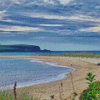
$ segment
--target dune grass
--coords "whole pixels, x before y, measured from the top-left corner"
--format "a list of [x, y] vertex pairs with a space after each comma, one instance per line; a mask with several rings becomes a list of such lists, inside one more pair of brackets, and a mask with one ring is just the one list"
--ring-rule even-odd
[[[0, 94], [0, 100], [15, 100], [14, 97], [13, 91], [11, 90], [7, 90], [5, 91], [1, 91]], [[19, 91], [21, 92], [17, 92], [17, 100], [39, 100], [35, 98], [32, 97], [32, 95], [31, 97], [27, 91]]]
[[83, 52], [79, 53], [67, 53], [55, 54], [42, 54], [38, 56], [56, 56], [69, 57], [80, 57], [93, 58], [100, 58], [100, 53], [90, 53]]
[[[26, 88], [21, 88], [17, 89], [15, 85], [15, 87], [13, 89], [9, 90], [0, 91], [0, 100], [40, 100], [40, 99], [39, 95], [35, 95], [33, 96], [34, 95], [30, 95], [29, 91], [30, 89], [29, 90]], [[37, 89], [35, 88], [30, 88], [32, 89]]]

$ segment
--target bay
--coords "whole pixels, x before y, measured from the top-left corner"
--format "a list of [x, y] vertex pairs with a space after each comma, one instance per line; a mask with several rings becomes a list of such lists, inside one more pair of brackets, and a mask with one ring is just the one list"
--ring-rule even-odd
[[17, 82], [17, 87], [22, 87], [38, 84], [45, 83], [58, 80], [65, 78], [66, 76], [65, 74], [70, 72], [75, 70], [73, 69], [68, 67], [55, 65], [53, 64], [47, 64], [42, 62], [38, 62], [32, 59], [17, 59], [13, 58], [15, 59], [9, 58], [0, 58], [0, 90], [12, 89], [15, 81]]
[[[68, 68], [70, 67], [61, 66], [57, 66], [53, 64], [47, 64], [40, 62], [35, 61], [31, 59], [17, 59], [13, 58], [15, 59], [7, 58], [0, 58], [0, 90], [11, 89], [12, 89], [15, 81], [17, 82], [17, 87], [22, 87], [38, 84], [49, 82], [53, 81], [60, 80], [66, 77], [66, 75], [64, 74], [71, 72], [75, 70], [76, 69]], [[30, 55], [51, 54], [63, 53], [76, 52], [85, 52], [96, 53], [100, 53], [100, 51], [54, 51], [52, 52], [6, 52], [0, 53], [0, 56], [19, 56]]]

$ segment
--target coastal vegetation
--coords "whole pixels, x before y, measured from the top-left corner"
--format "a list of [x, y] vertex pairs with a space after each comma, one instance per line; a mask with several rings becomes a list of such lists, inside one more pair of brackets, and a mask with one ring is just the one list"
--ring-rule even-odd
[[1, 91], [0, 94], [0, 100], [36, 100], [38, 99], [33, 99], [33, 97], [29, 95], [29, 93], [25, 91], [21, 91], [17, 92], [17, 96], [15, 97], [18, 99], [14, 99], [13, 91], [11, 90], [7, 90], [5, 91]]
[[17, 83], [15, 82], [13, 90], [8, 90], [0, 91], [0, 100], [38, 100], [40, 99], [36, 97], [32, 98], [34, 97], [30, 95], [29, 92], [24, 89], [20, 89], [18, 90], [16, 89]]
[[89, 85], [87, 89], [83, 91], [83, 93], [81, 95], [79, 100], [100, 100], [100, 81], [96, 81], [98, 82], [93, 82]]
[[98, 81], [94, 82], [95, 78], [94, 80], [95, 75], [92, 75], [92, 73], [88, 73], [86, 79], [86, 80], [90, 81], [86, 83], [88, 83], [88, 88], [82, 92], [80, 97], [79, 100], [100, 100], [100, 81]]
[[100, 58], [100, 53], [92, 53], [84, 52], [81, 52], [77, 53], [67, 53], [55, 54], [42, 54], [38, 56], [54, 56], [67, 57], [80, 57], [93, 58]]

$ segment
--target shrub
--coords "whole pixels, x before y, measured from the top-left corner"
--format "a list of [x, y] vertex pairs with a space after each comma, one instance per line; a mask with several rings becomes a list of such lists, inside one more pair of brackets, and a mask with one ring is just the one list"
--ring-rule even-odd
[[93, 78], [96, 76], [91, 74], [93, 73], [88, 73], [87, 76], [89, 77], [86, 77], [86, 80], [89, 80], [91, 82], [86, 82], [89, 84], [87, 89], [82, 92], [80, 96], [79, 100], [100, 100], [100, 81], [94, 82], [92, 81], [96, 79]]
[[91, 84], [95, 79], [93, 78], [97, 75], [91, 75], [93, 74], [89, 72], [87, 75], [87, 77], [85, 79], [89, 81], [89, 82], [86, 83]]

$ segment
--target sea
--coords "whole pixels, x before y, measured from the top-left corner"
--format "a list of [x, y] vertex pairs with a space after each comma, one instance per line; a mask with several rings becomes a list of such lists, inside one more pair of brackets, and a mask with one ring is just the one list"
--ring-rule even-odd
[[77, 53], [81, 52], [94, 53], [100, 53], [100, 51], [53, 51], [51, 52], [2, 52], [1, 51], [0, 56], [13, 56], [26, 55], [35, 55], [48, 54], [55, 54], [68, 53]]
[[[76, 70], [73, 68], [68, 67], [70, 66], [65, 66], [57, 65], [53, 63], [44, 63], [41, 61], [36, 60], [38, 59], [33, 59], [11, 58], [0, 58], [0, 91], [2, 90], [13, 89], [14, 83], [17, 82], [17, 88], [29, 86], [39, 84], [55, 81], [63, 79], [67, 77], [66, 74], [72, 72]], [[14, 52], [15, 53], [0, 53], [0, 56], [12, 56], [29, 55], [35, 55], [46, 54], [57, 53], [55, 54], [60, 53], [69, 53], [69, 51], [55, 51], [51, 52], [35, 52], [31, 53], [29, 52], [21, 53], [23, 52], [18, 53]], [[94, 53], [100, 53], [99, 51], [95, 51]]]

